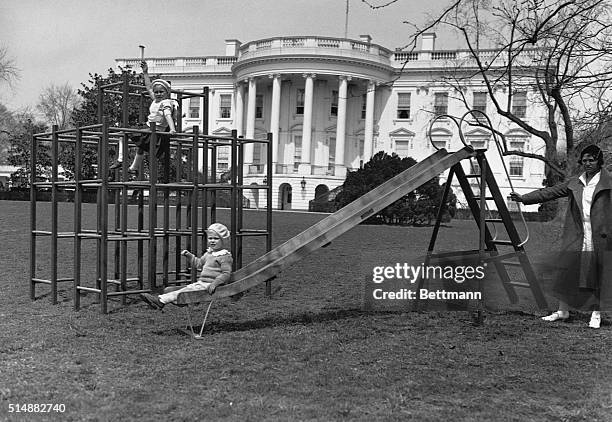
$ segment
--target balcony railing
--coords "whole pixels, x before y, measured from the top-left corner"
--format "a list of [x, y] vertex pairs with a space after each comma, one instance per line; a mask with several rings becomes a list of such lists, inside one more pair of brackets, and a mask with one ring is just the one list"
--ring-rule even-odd
[[155, 66], [163, 67], [174, 66], [175, 64], [175, 60], [173, 59], [155, 59]]
[[276, 164], [275, 173], [276, 174], [288, 174], [293, 173], [293, 165], [281, 164]]
[[[164, 58], [148, 58], [147, 62], [152, 73], [159, 72], [188, 71], [190, 72], [199, 69], [211, 69], [208, 71], [230, 71], [233, 64], [237, 61], [237, 57], [231, 56], [205, 56], [200, 57]], [[117, 59], [116, 61], [119, 66], [126, 67], [130, 67], [134, 69], [140, 68], [140, 59]]]
[[[335, 176], [335, 165], [329, 165], [321, 166], [315, 165], [311, 165], [308, 174], [316, 176]], [[298, 162], [290, 164], [276, 164], [274, 169], [276, 174], [296, 174], [301, 163]], [[248, 164], [248, 175], [262, 175], [265, 171], [265, 164], [257, 163], [252, 164]]]
[[186, 58], [185, 61], [185, 65], [188, 66], [206, 66], [206, 58], [202, 57], [198, 57], [200, 58]]
[[334, 166], [320, 166], [312, 165], [311, 168], [311, 175], [316, 175], [320, 176], [327, 175], [335, 175]]
[[351, 47], [353, 50], [357, 50], [365, 52], [369, 51], [369, 44], [361, 42], [353, 42], [351, 43]]
[[217, 64], [221, 66], [230, 66], [236, 62], [237, 60], [237, 58], [233, 57], [217, 57]]
[[256, 45], [256, 49], [259, 50], [267, 50], [271, 48], [272, 47], [272, 43], [270, 40], [267, 40], [259, 42]]
[[353, 40], [342, 38], [307, 36], [296, 36], [294, 37], [279, 37], [249, 42], [240, 46], [238, 56], [240, 60], [244, 60], [254, 57], [259, 57], [267, 55], [300, 54], [302, 51], [304, 54], [335, 55], [346, 57], [356, 57], [363, 58], [364, 55], [370, 59], [387, 65], [391, 65], [391, 51], [376, 44], [363, 41]]
[[339, 48], [340, 46], [340, 40], [336, 39], [327, 39], [321, 38], [323, 39], [317, 39], [317, 44], [319, 47], [328, 48]]
[[[472, 54], [469, 50], [442, 50], [440, 51], [428, 51], [408, 52], [398, 51], [394, 52], [392, 57], [393, 65], [406, 67], [431, 66], [431, 61], [443, 62], [446, 61], [453, 62], [454, 66], [458, 61], [462, 65], [472, 66], [477, 64]], [[501, 56], [499, 50], [491, 49], [478, 51], [478, 57], [482, 63], [504, 65], [505, 58]], [[538, 49], [523, 51], [518, 58], [520, 62], [526, 65], [532, 64], [537, 57]]]
[[[235, 62], [255, 57], [270, 56], [277, 56], [287, 54], [306, 54], [313, 55], [350, 57], [374, 61], [387, 66], [407, 68], [425, 68], [431, 66], [434, 61], [438, 66], [446, 62], [459, 63], [465, 66], [472, 66], [476, 64], [471, 52], [467, 50], [409, 51], [392, 51], [379, 45], [364, 41], [341, 38], [310, 36], [296, 36], [294, 37], [277, 37], [253, 41], [241, 45], [236, 56], [169, 57], [163, 58], [151, 58], [147, 59], [150, 68], [157, 68], [158, 72], [180, 71], [189, 72], [194, 71], [198, 68], [211, 71], [230, 71]], [[482, 63], [504, 65], [505, 56], [500, 55], [498, 50], [490, 49], [477, 51]], [[519, 58], [521, 62], [527, 65], [533, 65], [537, 57], [539, 50], [534, 49], [522, 52]], [[134, 58], [116, 59], [118, 65], [136, 68], [140, 67], [140, 59]]]
[[457, 57], [457, 52], [453, 51], [441, 51], [439, 52], [432, 52], [431, 55], [431, 59], [434, 60], [455, 60]]
[[305, 45], [305, 39], [303, 38], [283, 38], [282, 42], [282, 46], [286, 48], [297, 47], [304, 47]]

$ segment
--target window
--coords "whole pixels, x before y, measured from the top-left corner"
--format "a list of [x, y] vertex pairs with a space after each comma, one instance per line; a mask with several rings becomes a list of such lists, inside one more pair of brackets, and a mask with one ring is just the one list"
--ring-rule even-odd
[[506, 204], [509, 211], [519, 211], [518, 203], [516, 201], [509, 199], [507, 199]]
[[260, 143], [254, 143], [253, 146], [253, 163], [261, 163], [262, 148], [262, 144]]
[[336, 139], [335, 137], [331, 137], [329, 138], [328, 157], [329, 157], [328, 162], [328, 169], [331, 170], [334, 168], [335, 162], [335, 157]]
[[410, 111], [411, 93], [398, 93], [397, 119], [410, 119]]
[[395, 143], [395, 151], [398, 156], [402, 158], [408, 157], [409, 155], [410, 141], [408, 140], [396, 140]]
[[305, 90], [303, 89], [298, 89], [297, 91], [296, 106], [296, 114], [299, 115], [303, 115], [304, 113], [304, 102]]
[[[474, 92], [473, 95], [473, 104], [472, 108], [483, 113], [486, 113], [487, 93], [485, 92]], [[483, 116], [476, 112], [475, 117], [478, 119], [483, 118]]]
[[363, 159], [364, 151], [364, 139], [359, 139], [358, 143], [359, 151], [359, 157], [362, 157]]
[[231, 118], [231, 102], [232, 96], [229, 94], [221, 94], [220, 97], [220, 104], [219, 108], [220, 114], [219, 113], [220, 118], [227, 119]]
[[228, 170], [229, 168], [229, 163], [230, 147], [228, 146], [217, 147], [217, 168], [219, 172], [224, 172]]
[[[481, 170], [480, 166], [476, 157], [471, 157], [469, 160], [469, 173], [467, 174], [476, 175], [481, 175]], [[475, 186], [479, 186], [481, 181], [481, 180], [480, 176], [479, 178], [470, 178], [468, 179], [470, 184]], [[492, 171], [490, 169], [490, 167], [488, 171]]]
[[255, 117], [256, 118], [263, 118], [263, 95], [256, 95]]
[[517, 92], [513, 94], [512, 103], [512, 113], [517, 117], [521, 118], [525, 118], [526, 116], [527, 103], [526, 92]]
[[509, 175], [512, 177], [522, 177], [523, 175], [523, 157], [513, 156], [510, 157], [510, 162]]
[[[523, 177], [524, 161], [524, 157], [511, 155], [509, 159], [509, 175], [512, 177]], [[510, 141], [510, 150], [517, 151], [523, 151], [525, 143], [524, 141]]]
[[[470, 158], [470, 174], [475, 175], [475, 174], [480, 175], [481, 173], [479, 164], [476, 158]], [[473, 179], [471, 180], [475, 180], [477, 179]]]
[[330, 112], [331, 116], [337, 116], [338, 114], [338, 91], [333, 90], [335, 91], [332, 91], [331, 106]]
[[189, 100], [189, 110], [188, 114], [189, 118], [199, 118], [200, 104], [200, 97], [191, 97]]
[[362, 97], [362, 104], [361, 115], [361, 119], [365, 119], [366, 118], [367, 102], [367, 94], [364, 94]]
[[298, 172], [299, 164], [301, 163], [302, 151], [302, 136], [300, 135], [294, 135], [294, 172]]
[[229, 161], [230, 146], [222, 146], [222, 147], [218, 147], [217, 152], [217, 157], [218, 161]]
[[472, 146], [475, 149], [487, 149], [488, 145], [488, 140], [481, 137], [480, 136], [476, 137], [472, 137], [468, 136], [466, 140], [468, 144]]
[[451, 139], [451, 134], [446, 131], [438, 132], [434, 132], [430, 133], [430, 141], [429, 145], [433, 145], [434, 149], [440, 149], [444, 148], [445, 149], [449, 147], [449, 143]]
[[434, 93], [434, 114], [437, 116], [444, 115], [448, 113], [448, 93]]

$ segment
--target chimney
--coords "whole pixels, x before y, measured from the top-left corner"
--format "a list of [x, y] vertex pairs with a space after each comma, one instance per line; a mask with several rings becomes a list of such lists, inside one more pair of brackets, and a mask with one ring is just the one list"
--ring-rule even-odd
[[371, 42], [372, 38], [370, 35], [364, 34], [366, 35], [361, 35], [359, 36], [361, 41], [369, 44]]
[[236, 39], [228, 39], [226, 40], [225, 41], [226, 47], [225, 54], [226, 56], [237, 57], [238, 55], [238, 51], [241, 45], [240, 41]]
[[434, 51], [435, 47], [435, 43], [436, 35], [435, 33], [423, 33], [422, 36], [422, 43], [421, 50], [424, 51]]

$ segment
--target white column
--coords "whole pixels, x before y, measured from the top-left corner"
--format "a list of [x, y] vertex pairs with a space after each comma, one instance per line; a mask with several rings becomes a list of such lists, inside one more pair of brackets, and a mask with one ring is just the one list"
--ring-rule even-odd
[[[256, 92], [256, 82], [255, 78], [249, 78], [248, 102], [247, 109], [246, 136], [244, 136], [248, 139], [253, 139], [254, 137], [255, 124]], [[253, 164], [253, 156], [254, 146], [253, 142], [245, 145], [244, 154], [244, 164]], [[245, 171], [245, 176], [247, 173]]]
[[272, 80], [272, 101], [270, 119], [270, 131], [272, 134], [273, 143], [272, 148], [272, 162], [273, 167], [272, 171], [275, 172], [276, 163], [278, 162], [278, 150], [280, 139], [279, 140], [280, 116], [281, 83], [281, 74], [268, 75]]
[[244, 136], [244, 84], [239, 81], [236, 85], [235, 110], [236, 110], [235, 123], [235, 127], [237, 131], [238, 136]]
[[369, 81], [367, 86], [366, 105], [366, 113], [364, 133], [364, 154], [362, 158], [364, 163], [365, 163], [371, 159], [373, 152], [373, 138], [374, 116], [375, 85], [375, 82]]
[[302, 143], [302, 151], [301, 164], [299, 169], [299, 173], [304, 174], [311, 174], [311, 154], [312, 122], [312, 118], [314, 90], [314, 82], [315, 74], [305, 74], [303, 75], [306, 79], [305, 84], [304, 107]]
[[346, 175], [346, 167], [344, 162], [345, 158], [346, 126], [347, 92], [348, 94], [348, 82], [352, 78], [345, 76], [340, 76], [339, 80], [338, 101], [337, 126], [335, 154], [335, 169], [334, 176], [345, 177]]

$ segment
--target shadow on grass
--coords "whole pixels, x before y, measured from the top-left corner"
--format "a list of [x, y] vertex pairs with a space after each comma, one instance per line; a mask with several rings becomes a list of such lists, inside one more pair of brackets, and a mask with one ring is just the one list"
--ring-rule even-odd
[[[215, 322], [206, 325], [204, 333], [209, 334], [255, 330], [280, 326], [314, 324], [324, 322], [358, 318], [371, 315], [371, 312], [360, 310], [362, 309], [346, 309], [317, 313], [308, 312], [287, 317], [270, 317], [246, 321], [236, 322]], [[181, 334], [185, 334], [185, 331], [175, 328], [171, 328], [173, 329], [153, 331], [153, 334], [166, 336], [171, 335]], [[202, 326], [194, 326], [194, 330], [198, 332]], [[402, 312], [385, 312], [384, 313], [398, 314]]]
[[[69, 302], [73, 299], [71, 291], [63, 290], [59, 290], [57, 293], [57, 302], [60, 303]], [[34, 301], [38, 301], [46, 299], [50, 299], [51, 295], [51, 292], [46, 292], [44, 293], [39, 293], [35, 296]]]
[[[142, 303], [142, 299], [136, 294], [132, 296], [125, 296], [125, 302], [122, 302], [121, 296], [109, 297], [107, 300], [107, 310], [106, 314], [112, 314], [125, 312], [129, 309], [128, 306]], [[99, 310], [101, 301], [96, 293], [81, 293], [81, 301], [78, 309], [84, 311], [89, 310]], [[74, 299], [73, 295], [71, 291], [58, 291], [57, 298], [57, 303], [62, 304], [72, 302]], [[38, 294], [33, 301], [49, 300], [52, 297], [50, 292]]]
[[[320, 313], [316, 314], [311, 312], [293, 315], [289, 318], [277, 317], [271, 317], [241, 322], [214, 322], [206, 326], [203, 335], [246, 331], [285, 326], [305, 325], [344, 320], [357, 319], [364, 317], [372, 318], [372, 314], [381, 316], [405, 314], [411, 315], [415, 321], [427, 319], [441, 319], [448, 318], [450, 312], [439, 310], [417, 311], [404, 312], [400, 311], [380, 311], [374, 312], [357, 309], [346, 309]], [[539, 320], [539, 315], [521, 310], [497, 310], [482, 310], [485, 320], [497, 317], [512, 316], [517, 316], [529, 319]], [[473, 309], [458, 309], [450, 313], [456, 316], [455, 321], [463, 324], [482, 328], [484, 325], [475, 321], [475, 314]], [[164, 336], [179, 335], [190, 336], [190, 331], [188, 327], [184, 329], [176, 328], [154, 331], [153, 334]], [[583, 312], [575, 312], [566, 323], [587, 323], [591, 314]], [[194, 332], [200, 332], [201, 326], [193, 326]], [[602, 326], [612, 325], [609, 321], [602, 321]]]
[[[307, 312], [286, 317], [279, 316], [236, 322], [213, 322], [206, 325], [203, 334], [213, 334], [233, 332], [240, 332], [284, 326], [291, 326], [315, 324], [334, 321], [357, 319], [364, 317], [370, 318], [374, 315], [384, 316], [406, 314], [411, 315], [415, 320], [437, 318], [444, 314], [448, 315], [448, 311], [431, 310], [425, 311], [378, 311], [374, 312], [357, 308], [350, 309], [336, 310], [318, 313]], [[153, 331], [152, 334], [163, 336], [190, 335], [189, 326], [183, 328], [171, 328]], [[472, 314], [474, 310], [459, 309], [452, 313], [457, 315], [457, 321], [475, 326]], [[534, 314], [518, 311], [486, 311], [486, 315], [518, 315], [533, 318]], [[200, 324], [192, 328], [198, 333], [201, 328]]]

